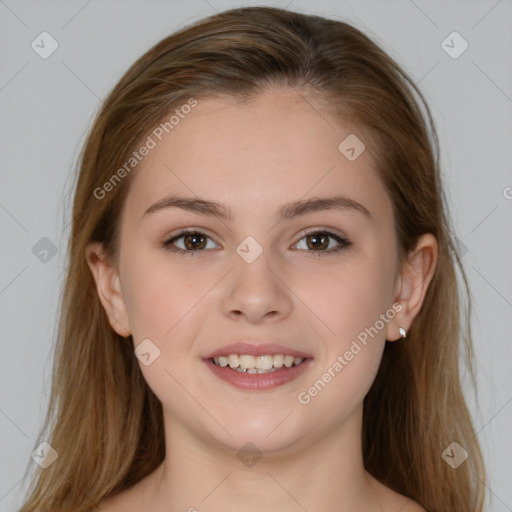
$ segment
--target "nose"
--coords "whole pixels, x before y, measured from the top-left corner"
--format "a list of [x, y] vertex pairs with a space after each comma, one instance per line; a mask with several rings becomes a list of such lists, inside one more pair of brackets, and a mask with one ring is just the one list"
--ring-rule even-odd
[[223, 293], [222, 304], [223, 313], [233, 319], [240, 319], [245, 318], [247, 322], [256, 324], [269, 321], [277, 322], [290, 315], [293, 307], [292, 294], [289, 287], [286, 283], [286, 272], [282, 269], [277, 268], [275, 260], [272, 264], [267, 256], [268, 251], [264, 251], [254, 262], [249, 263], [236, 256], [235, 267], [227, 276]]

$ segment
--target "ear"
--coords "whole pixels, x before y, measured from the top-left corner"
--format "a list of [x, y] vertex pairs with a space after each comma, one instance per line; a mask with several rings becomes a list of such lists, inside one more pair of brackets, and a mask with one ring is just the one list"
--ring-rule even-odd
[[124, 298], [121, 289], [119, 276], [115, 265], [111, 264], [105, 253], [103, 246], [99, 243], [92, 243], [87, 246], [85, 253], [87, 262], [95, 280], [98, 294], [104, 308], [108, 316], [111, 325], [115, 332], [124, 337], [128, 337], [131, 333], [128, 314]]
[[402, 308], [388, 325], [386, 336], [387, 341], [395, 341], [401, 338], [399, 331], [400, 326], [408, 331], [414, 319], [420, 311], [429, 285], [434, 274], [438, 259], [438, 245], [437, 240], [431, 233], [420, 236], [413, 252], [408, 255], [402, 266], [395, 285], [394, 303], [400, 303]]

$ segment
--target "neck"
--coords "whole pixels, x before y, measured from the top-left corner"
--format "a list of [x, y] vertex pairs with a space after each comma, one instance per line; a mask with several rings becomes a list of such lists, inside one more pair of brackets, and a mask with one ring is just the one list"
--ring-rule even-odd
[[247, 457], [240, 459], [241, 453], [196, 436], [169, 415], [164, 414], [166, 437], [166, 458], [155, 472], [152, 485], [148, 490], [156, 510], [180, 510], [194, 512], [213, 510], [254, 512], [268, 509], [281, 511], [318, 510], [346, 511], [351, 510], [380, 510], [373, 480], [364, 470], [360, 437], [362, 409], [358, 409], [335, 431], [303, 447], [292, 446], [279, 451], [261, 453], [261, 458], [246, 452]]

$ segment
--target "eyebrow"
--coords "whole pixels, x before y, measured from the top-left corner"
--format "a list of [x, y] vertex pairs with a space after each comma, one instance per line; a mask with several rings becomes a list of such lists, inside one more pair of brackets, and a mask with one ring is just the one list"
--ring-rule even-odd
[[[284, 205], [279, 212], [277, 219], [279, 221], [319, 211], [333, 209], [345, 212], [358, 212], [371, 219], [371, 214], [368, 209], [361, 204], [354, 200], [343, 196], [333, 196], [335, 197], [315, 198], [291, 202]], [[187, 197], [174, 195], [170, 195], [161, 199], [152, 205], [146, 210], [141, 219], [160, 210], [171, 208], [178, 208], [202, 215], [209, 215], [228, 220], [234, 220], [234, 214], [232, 210], [224, 204], [198, 197]]]

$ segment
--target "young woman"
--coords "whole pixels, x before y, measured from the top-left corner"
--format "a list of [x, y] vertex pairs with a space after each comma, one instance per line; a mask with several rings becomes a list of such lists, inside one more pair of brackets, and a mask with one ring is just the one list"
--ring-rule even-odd
[[165, 38], [134, 63], [107, 98], [84, 147], [76, 185], [69, 255], [50, 407], [41, 439], [52, 459], [41, 465], [22, 511], [265, 511], [271, 508], [281, 511], [482, 511], [484, 478], [482, 459], [461, 389], [458, 366], [460, 338], [470, 364], [471, 338], [459, 295], [455, 268], [460, 267], [463, 286], [468, 287], [454, 245], [438, 162], [437, 140], [430, 113], [420, 92], [392, 59], [362, 33], [345, 23], [262, 6], [225, 11]]

